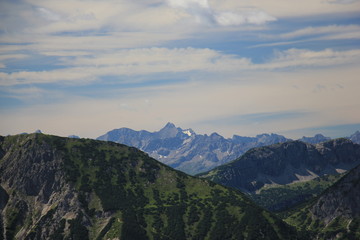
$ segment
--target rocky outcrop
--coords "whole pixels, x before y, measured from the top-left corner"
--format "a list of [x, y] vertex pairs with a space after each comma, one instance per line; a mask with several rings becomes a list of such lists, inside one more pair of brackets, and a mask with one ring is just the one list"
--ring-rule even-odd
[[330, 240], [341, 239], [360, 239], [360, 165], [351, 170], [337, 182], [326, 190], [320, 196], [290, 212], [290, 214], [285, 220], [299, 229], [302, 229], [307, 235], [308, 239]]
[[305, 137], [305, 136], [298, 140], [306, 143], [315, 144], [317, 144], [323, 142], [325, 142], [331, 140], [331, 138], [329, 137], [325, 137], [325, 136], [321, 134], [317, 134], [313, 137]]
[[348, 138], [355, 143], [360, 144], [360, 131], [357, 131]]
[[326, 225], [338, 217], [341, 217], [351, 219], [358, 217], [360, 217], [360, 164], [359, 166], [350, 171], [350, 172], [320, 196], [310, 209], [310, 211], [314, 217], [314, 218], [319, 219], [325, 223]]
[[[3, 221], [5, 239], [50, 239], [56, 236], [60, 226], [62, 226], [61, 219], [70, 219], [75, 218], [84, 210], [80, 205], [75, 189], [66, 179], [63, 169], [63, 154], [55, 149], [46, 142], [41, 142], [37, 139], [40, 135], [35, 134], [22, 137], [8, 137], [6, 142], [4, 138], [1, 144], [4, 154], [0, 161], [0, 208]], [[17, 231], [18, 226], [23, 226], [20, 231]], [[39, 228], [46, 225], [46, 228], [42, 229]], [[83, 219], [83, 223], [89, 220]]]

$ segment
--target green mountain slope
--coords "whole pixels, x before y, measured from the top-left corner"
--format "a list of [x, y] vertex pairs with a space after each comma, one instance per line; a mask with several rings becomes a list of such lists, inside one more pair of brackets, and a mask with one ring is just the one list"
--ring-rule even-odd
[[309, 200], [317, 196], [341, 178], [345, 174], [339, 174], [337, 175], [327, 175], [320, 177], [304, 182], [296, 182], [291, 184], [283, 185], [279, 185], [264, 187], [259, 190], [255, 193], [248, 195], [256, 204], [265, 208], [273, 212], [284, 211]]
[[192, 177], [163, 165], [137, 149], [118, 144], [85, 139], [73, 139], [37, 134], [0, 137], [0, 239], [158, 239], [298, 239], [296, 231], [272, 214], [256, 206], [244, 195], [239, 192], [205, 180]]
[[[360, 163], [360, 146], [347, 139], [335, 139], [329, 141], [314, 145], [298, 141], [289, 142], [258, 148], [251, 149], [242, 156], [234, 161], [197, 176], [210, 180], [223, 185], [235, 188], [247, 193], [260, 205], [272, 211], [282, 211], [302, 203], [319, 194], [332, 183], [331, 179], [325, 176], [334, 175], [333, 181], [336, 181], [336, 176], [343, 172], [351, 169]], [[310, 181], [320, 177], [326, 177], [321, 181]]]
[[295, 226], [300, 230], [308, 232], [312, 239], [341, 239], [352, 240], [360, 239], [360, 165], [352, 170], [322, 194], [308, 203], [292, 211], [286, 219], [288, 223]]

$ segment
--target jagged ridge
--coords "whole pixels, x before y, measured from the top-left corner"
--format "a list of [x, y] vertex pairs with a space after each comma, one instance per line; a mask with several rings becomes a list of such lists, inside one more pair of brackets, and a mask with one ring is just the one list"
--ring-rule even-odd
[[243, 137], [235, 135], [231, 138], [227, 139], [216, 133], [209, 135], [196, 134], [192, 129], [184, 129], [178, 128], [172, 123], [168, 123], [160, 131], [152, 133], [144, 130], [138, 131], [126, 128], [115, 129], [97, 138], [98, 140], [111, 141], [124, 144], [138, 148], [146, 152], [152, 157], [174, 168], [185, 172], [189, 174], [195, 174], [206, 171], [235, 159], [251, 148], [268, 145], [281, 142], [285, 142], [289, 140], [280, 135], [274, 134], [262, 134], [255, 137]]
[[267, 184], [287, 184], [298, 181], [304, 181], [328, 174], [334, 174], [351, 169], [360, 163], [360, 146], [347, 139], [337, 139], [315, 145], [309, 144], [298, 141], [294, 141], [258, 148], [251, 149], [238, 159], [232, 162], [216, 168], [206, 173], [199, 174], [200, 177], [209, 179], [218, 183], [248, 192], [254, 192]]

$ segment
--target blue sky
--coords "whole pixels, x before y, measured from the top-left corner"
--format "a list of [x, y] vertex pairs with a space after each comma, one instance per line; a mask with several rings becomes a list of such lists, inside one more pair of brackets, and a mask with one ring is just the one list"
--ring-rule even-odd
[[319, 132], [331, 137], [348, 136], [360, 128], [360, 0], [306, 0], [302, 1], [276, 0], [146, 0], [133, 1], [115, 0], [92, 1], [84, 0], [0, 0], [0, 134], [4, 135], [41, 130], [46, 133], [64, 136], [73, 134], [93, 138], [115, 128], [125, 127], [155, 131], [170, 121], [183, 128], [192, 128], [199, 133], [217, 132], [227, 137], [234, 135], [253, 136], [262, 133], [278, 133], [294, 138], [312, 135]]

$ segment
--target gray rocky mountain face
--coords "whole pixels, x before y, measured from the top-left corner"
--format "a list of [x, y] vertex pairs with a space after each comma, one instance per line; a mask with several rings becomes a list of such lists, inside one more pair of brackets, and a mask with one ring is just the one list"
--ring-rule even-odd
[[325, 137], [325, 136], [321, 134], [317, 134], [313, 137], [305, 137], [305, 136], [300, 139], [299, 140], [306, 143], [315, 144], [331, 140], [331, 138], [329, 137]]
[[[329, 137], [325, 137], [325, 136], [321, 134], [317, 134], [313, 137], [305, 137], [305, 136], [298, 140], [306, 143], [315, 144], [325, 142], [331, 140], [331, 138]], [[359, 144], [360, 144], [360, 131], [356, 131], [355, 133], [348, 137], [344, 137], [348, 139], [349, 139], [353, 142]]]
[[[42, 231], [38, 228], [34, 228], [32, 234], [23, 229], [18, 233], [16, 239], [32, 239], [35, 235], [40, 239], [47, 239], [54, 234], [62, 223], [60, 223], [63, 216], [77, 215], [78, 210], [82, 208], [77, 196], [72, 185], [67, 182], [65, 176], [63, 169], [63, 156], [48, 144], [37, 145], [33, 136], [15, 140], [16, 142], [7, 145], [2, 142], [4, 138], [1, 139], [2, 145], [0, 149], [0, 184], [0, 215], [7, 219], [2, 235], [6, 239], [15, 239], [15, 234], [16, 228], [25, 224], [25, 222], [39, 221], [39, 225], [46, 226], [46, 230]], [[39, 217], [42, 213], [46, 213], [40, 219]]]
[[138, 131], [126, 128], [115, 129], [97, 138], [98, 140], [111, 141], [135, 147], [146, 152], [152, 157], [174, 168], [185, 172], [189, 174], [195, 174], [206, 171], [233, 160], [237, 158], [251, 148], [289, 141], [290, 140], [280, 135], [274, 134], [262, 134], [255, 137], [243, 137], [235, 135], [231, 138], [227, 139], [216, 133], [209, 135], [203, 135], [197, 134], [191, 129], [183, 129], [176, 127], [173, 123], [169, 123], [158, 132], [149, 132], [144, 130]]
[[360, 217], [360, 165], [353, 169], [345, 176], [325, 192], [320, 196], [310, 209], [313, 216], [327, 224], [332, 221], [338, 217], [342, 217], [350, 219]]
[[[281, 135], [273, 134], [261, 134], [254, 137], [247, 137], [235, 135], [231, 138], [225, 138], [217, 133], [213, 133], [209, 135], [196, 134], [192, 129], [182, 129], [176, 126], [172, 123], [167, 123], [162, 129], [156, 132], [151, 132], [143, 130], [137, 131], [127, 128], [121, 128], [112, 130], [97, 138], [98, 140], [111, 141], [135, 147], [146, 152], [152, 157], [174, 168], [185, 172], [189, 174], [196, 174], [207, 171], [236, 159], [252, 148], [287, 142], [292, 140]], [[332, 140], [332, 139], [321, 134], [317, 134], [313, 137], [303, 137], [298, 140], [305, 143], [316, 144]], [[355, 143], [360, 143], [360, 132], [357, 132], [348, 138]]]
[[246, 192], [254, 192], [266, 185], [279, 184], [284, 185], [299, 181], [306, 181], [327, 174], [334, 174], [348, 170], [360, 164], [360, 145], [356, 144], [349, 140], [344, 139], [337, 139], [314, 145], [309, 144], [299, 141], [294, 141], [258, 148], [252, 149], [238, 159], [232, 162], [216, 168], [206, 173], [201, 174], [200, 176], [224, 185], [236, 188]]
[[290, 212], [285, 221], [290, 223], [300, 229], [307, 232], [305, 239], [330, 240], [344, 239], [349, 240], [356, 239], [360, 239], [360, 165], [350, 170], [350, 171], [334, 184], [323, 192], [320, 196]]
[[355, 143], [360, 144], [360, 131], [357, 131], [348, 138]]

